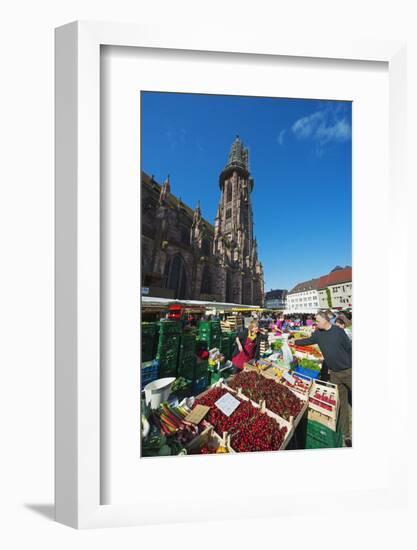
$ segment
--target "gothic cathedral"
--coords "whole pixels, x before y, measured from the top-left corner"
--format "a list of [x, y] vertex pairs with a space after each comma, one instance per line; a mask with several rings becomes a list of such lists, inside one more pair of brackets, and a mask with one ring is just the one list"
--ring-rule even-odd
[[263, 305], [264, 294], [263, 270], [257, 254], [257, 244], [253, 232], [253, 215], [250, 197], [255, 183], [249, 172], [248, 152], [238, 135], [232, 145], [227, 164], [219, 176], [220, 199], [214, 226], [203, 218], [199, 202], [193, 210], [171, 193], [171, 184], [168, 177], [162, 186], [146, 174], [142, 172], [141, 192], [142, 214], [142, 285], [149, 296], [223, 302], [250, 305]]

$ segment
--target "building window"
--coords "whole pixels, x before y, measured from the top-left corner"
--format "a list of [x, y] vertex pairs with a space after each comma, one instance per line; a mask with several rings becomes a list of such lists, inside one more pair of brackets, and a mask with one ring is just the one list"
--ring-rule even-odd
[[202, 251], [205, 256], [210, 256], [210, 242], [208, 239], [204, 239], [202, 243]]
[[233, 185], [232, 182], [229, 182], [227, 185], [227, 193], [226, 200], [227, 202], [231, 202], [232, 200], [233, 189]]
[[227, 209], [226, 214], [226, 219], [230, 219], [231, 217], [232, 211], [229, 207], [229, 209]]
[[205, 266], [202, 274], [201, 293], [204, 294], [211, 294], [211, 275], [208, 266]]
[[190, 233], [189, 231], [186, 227], [182, 226], [180, 230], [180, 239], [182, 244], [185, 245], [189, 245], [190, 243]]

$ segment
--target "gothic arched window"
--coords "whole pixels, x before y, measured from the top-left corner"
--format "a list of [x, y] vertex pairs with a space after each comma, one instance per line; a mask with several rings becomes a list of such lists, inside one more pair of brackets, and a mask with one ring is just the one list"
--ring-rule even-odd
[[187, 279], [184, 261], [180, 255], [176, 255], [171, 259], [167, 262], [165, 269], [166, 284], [166, 288], [174, 290], [174, 299], [183, 299], [186, 297], [187, 289]]
[[211, 275], [208, 266], [205, 266], [202, 274], [201, 293], [204, 294], [211, 294]]
[[205, 256], [209, 256], [210, 255], [211, 245], [210, 241], [207, 238], [202, 241], [202, 251]]

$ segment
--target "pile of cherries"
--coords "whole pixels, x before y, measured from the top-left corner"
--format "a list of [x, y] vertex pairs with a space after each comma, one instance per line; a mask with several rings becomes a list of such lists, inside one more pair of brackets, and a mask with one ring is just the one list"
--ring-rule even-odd
[[228, 392], [222, 388], [211, 388], [206, 394], [195, 401], [195, 405], [200, 404], [211, 407], [209, 412], [206, 418], [209, 423], [213, 425], [217, 433], [221, 435], [225, 431], [231, 435], [231, 447], [237, 452], [264, 451], [279, 450], [285, 438], [287, 431], [286, 427], [281, 428], [277, 422], [266, 414], [263, 414], [248, 401], [244, 401], [238, 398], [241, 403], [237, 409], [228, 417], [215, 406], [215, 402]]
[[199, 451], [199, 454], [216, 454], [217, 451], [215, 447], [210, 447], [206, 445], [202, 447], [201, 447]]
[[267, 408], [278, 415], [287, 420], [292, 416], [296, 418], [303, 408], [303, 401], [298, 398], [291, 390], [283, 385], [265, 377], [253, 371], [243, 371], [235, 376], [228, 384], [231, 388], [236, 390], [240, 387], [244, 395], [256, 402], [264, 400]]

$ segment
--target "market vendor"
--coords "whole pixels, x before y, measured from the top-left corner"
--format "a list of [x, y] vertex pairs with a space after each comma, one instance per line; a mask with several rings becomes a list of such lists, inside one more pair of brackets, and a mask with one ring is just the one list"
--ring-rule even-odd
[[247, 329], [243, 329], [237, 336], [235, 342], [235, 347], [232, 358], [232, 363], [234, 368], [234, 372], [238, 372], [241, 371], [246, 363], [255, 358], [259, 358], [260, 350], [260, 342], [264, 335], [264, 330], [259, 329], [257, 321], [252, 320]]
[[331, 323], [328, 313], [324, 311], [316, 314], [317, 329], [310, 338], [294, 340], [293, 343], [297, 346], [307, 346], [317, 344], [329, 369], [330, 382], [338, 385], [340, 404], [340, 428], [345, 439], [346, 446], [351, 446], [351, 435], [348, 408], [348, 392], [352, 392], [352, 344], [349, 338], [343, 329]]

